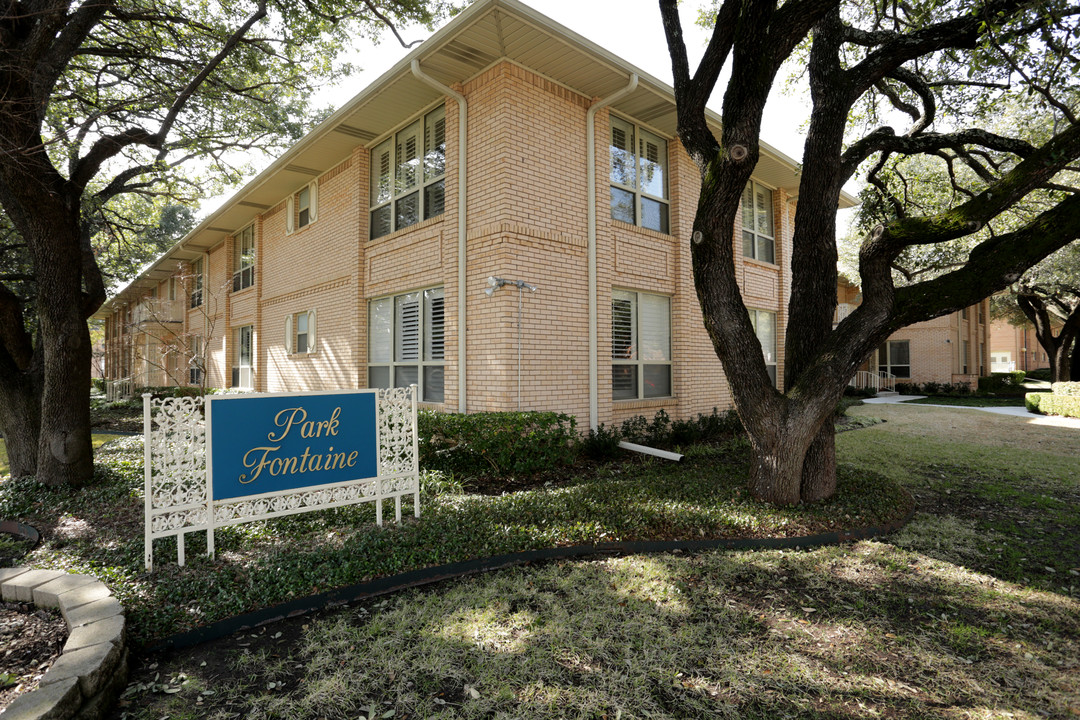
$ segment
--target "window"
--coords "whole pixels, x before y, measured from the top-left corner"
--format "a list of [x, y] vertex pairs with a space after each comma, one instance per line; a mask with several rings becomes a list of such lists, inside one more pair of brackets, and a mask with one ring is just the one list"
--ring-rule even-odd
[[254, 239], [254, 226], [248, 226], [234, 238], [234, 260], [233, 293], [252, 286], [254, 281], [255, 244]]
[[764, 262], [775, 263], [775, 241], [773, 217], [773, 192], [755, 182], [750, 182], [744, 191], [742, 203], [743, 255]]
[[191, 263], [191, 282], [190, 307], [195, 308], [201, 306], [203, 301], [203, 260], [201, 258]]
[[188, 367], [188, 382], [192, 385], [202, 385], [204, 367], [203, 344], [203, 338], [200, 336], [192, 336], [189, 343], [190, 356]]
[[376, 146], [371, 153], [370, 166], [370, 239], [374, 239], [444, 213], [445, 169], [445, 107], [439, 107]]
[[609, 149], [611, 165], [611, 218], [665, 233], [669, 233], [668, 178], [667, 141], [638, 126], [612, 115], [611, 120], [611, 140]]
[[318, 208], [318, 180], [310, 183], [300, 190], [289, 197], [286, 202], [286, 234], [290, 234], [309, 225], [317, 220]]
[[977, 307], [978, 324], [985, 324], [985, 306], [981, 301]]
[[978, 345], [978, 360], [979, 376], [985, 376], [985, 347], [984, 343], [980, 341]]
[[440, 403], [444, 401], [444, 371], [445, 345], [444, 292], [441, 287], [373, 300], [369, 306], [369, 347], [368, 386], [372, 388], [406, 387], [412, 384], [418, 384], [418, 397], [425, 402]]
[[879, 348], [879, 368], [899, 378], [911, 378], [911, 373], [909, 340], [900, 340], [898, 341], [889, 341]]
[[776, 327], [776, 313], [762, 310], [749, 310], [750, 318], [758, 340], [762, 347], [766, 368], [774, 387], [777, 385], [778, 374], [777, 370]]
[[253, 327], [249, 325], [234, 329], [234, 349], [233, 353], [234, 361], [232, 371], [232, 381], [230, 386], [236, 388], [253, 388]]
[[670, 322], [670, 299], [664, 296], [615, 290], [612, 296], [612, 400], [623, 400], [662, 397], [672, 396]]
[[168, 288], [168, 301], [174, 301], [177, 299], [176, 294], [176, 277], [170, 277], [167, 284]]
[[961, 374], [968, 374], [970, 363], [970, 354], [969, 341], [963, 339], [960, 344], [961, 352], [961, 359], [960, 363], [961, 369]]
[[962, 320], [967, 320], [969, 315], [967, 306], [965, 307], [960, 310], [960, 316]]
[[316, 315], [315, 309], [300, 312], [287, 316], [285, 322], [285, 342], [286, 352], [292, 354], [311, 353], [315, 352], [315, 337]]

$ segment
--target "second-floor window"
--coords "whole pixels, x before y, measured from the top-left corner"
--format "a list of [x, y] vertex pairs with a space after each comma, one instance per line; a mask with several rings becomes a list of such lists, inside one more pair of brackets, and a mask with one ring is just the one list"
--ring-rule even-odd
[[669, 233], [668, 173], [667, 141], [642, 128], [620, 118], [611, 116], [611, 139], [609, 151], [611, 164], [610, 180], [611, 184], [611, 218], [664, 233]]
[[239, 233], [234, 240], [234, 262], [233, 291], [235, 292], [252, 286], [254, 281], [255, 247], [253, 226], [249, 226]]
[[773, 215], [773, 192], [755, 182], [750, 182], [744, 191], [742, 205], [743, 256], [769, 263], [775, 263], [775, 241]]
[[200, 257], [191, 264], [190, 301], [190, 307], [195, 308], [201, 306], [203, 302], [203, 261]]
[[444, 211], [445, 175], [445, 107], [441, 107], [426, 114], [378, 145], [371, 151], [370, 166], [370, 238], [375, 239], [440, 214]]

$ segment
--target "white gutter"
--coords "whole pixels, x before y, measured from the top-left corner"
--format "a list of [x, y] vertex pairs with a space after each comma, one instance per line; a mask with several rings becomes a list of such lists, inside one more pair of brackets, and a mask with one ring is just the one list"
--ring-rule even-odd
[[458, 107], [458, 245], [458, 303], [457, 312], [458, 334], [458, 413], [467, 413], [466, 390], [466, 278], [467, 230], [466, 218], [467, 206], [466, 179], [467, 143], [467, 102], [463, 95], [432, 77], [427, 75], [421, 70], [417, 59], [412, 59], [411, 64], [412, 75], [456, 100]]
[[588, 255], [589, 369], [589, 399], [590, 429], [597, 430], [599, 425], [598, 392], [598, 341], [597, 270], [596, 231], [597, 227], [596, 206], [596, 184], [595, 115], [601, 109], [635, 90], [638, 86], [639, 76], [632, 72], [627, 86], [592, 104], [587, 113], [587, 179], [588, 201]]
[[676, 462], [680, 462], [683, 458], [682, 454], [675, 453], [637, 444], [632, 443], [625, 441], [621, 441], [618, 446], [622, 449], [641, 453], [669, 460]]

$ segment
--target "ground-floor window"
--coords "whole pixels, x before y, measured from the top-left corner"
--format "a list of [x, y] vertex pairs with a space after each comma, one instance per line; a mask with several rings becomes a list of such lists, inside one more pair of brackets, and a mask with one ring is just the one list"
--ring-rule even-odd
[[423, 402], [444, 403], [445, 321], [443, 288], [431, 288], [373, 300], [369, 304], [369, 338], [368, 387], [375, 388], [406, 387], [412, 384], [418, 385], [418, 396]]
[[880, 347], [878, 360], [879, 368], [899, 378], [911, 378], [910, 345], [908, 340], [893, 340], [886, 343]]
[[778, 373], [777, 368], [777, 347], [776, 316], [775, 312], [759, 310], [749, 310], [750, 318], [757, 337], [761, 345], [767, 371], [775, 388], [777, 384]]
[[623, 400], [660, 397], [672, 396], [672, 382], [670, 298], [661, 295], [615, 290], [612, 297], [612, 400]]
[[231, 387], [253, 389], [253, 327], [249, 325], [234, 329], [234, 343], [232, 375]]

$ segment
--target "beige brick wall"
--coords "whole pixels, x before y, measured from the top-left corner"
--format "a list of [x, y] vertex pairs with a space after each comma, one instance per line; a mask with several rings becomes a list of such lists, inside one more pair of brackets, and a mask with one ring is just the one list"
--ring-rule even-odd
[[[588, 305], [586, 115], [590, 100], [512, 63], [500, 63], [458, 89], [467, 96], [469, 120], [466, 306], [468, 326], [468, 410], [538, 409], [572, 413], [588, 426]], [[360, 147], [319, 179], [318, 220], [291, 234], [285, 233], [285, 199], [255, 217], [256, 267], [254, 287], [232, 293], [232, 236], [205, 254], [204, 306], [186, 312], [185, 332], [206, 336], [209, 386], [226, 386], [231, 378], [233, 329], [249, 324], [255, 328], [256, 389], [274, 392], [366, 387], [368, 303], [373, 299], [431, 287], [444, 288], [446, 316], [445, 402], [438, 407], [457, 410], [457, 247], [457, 106], [446, 100], [445, 212], [437, 217], [369, 241], [369, 149]], [[730, 392], [704, 327], [693, 283], [689, 244], [699, 185], [698, 170], [676, 140], [668, 137], [670, 235], [611, 220], [608, 158], [609, 112], [601, 109], [596, 118], [599, 419], [607, 424], [662, 408], [677, 418], [731, 406]], [[663, 294], [671, 299], [673, 397], [642, 401], [611, 401], [611, 296], [614, 289]], [[794, 204], [780, 190], [774, 193], [778, 266], [742, 259], [740, 235], [735, 234], [737, 273], [750, 307], [777, 313], [780, 359], [790, 279], [790, 238]], [[285, 317], [313, 309], [317, 312], [317, 349], [303, 355], [285, 353]], [[489, 297], [484, 292], [488, 275], [533, 283], [539, 290], [523, 293], [519, 359], [518, 289], [507, 285]], [[297, 174], [296, 191], [313, 179]]]

